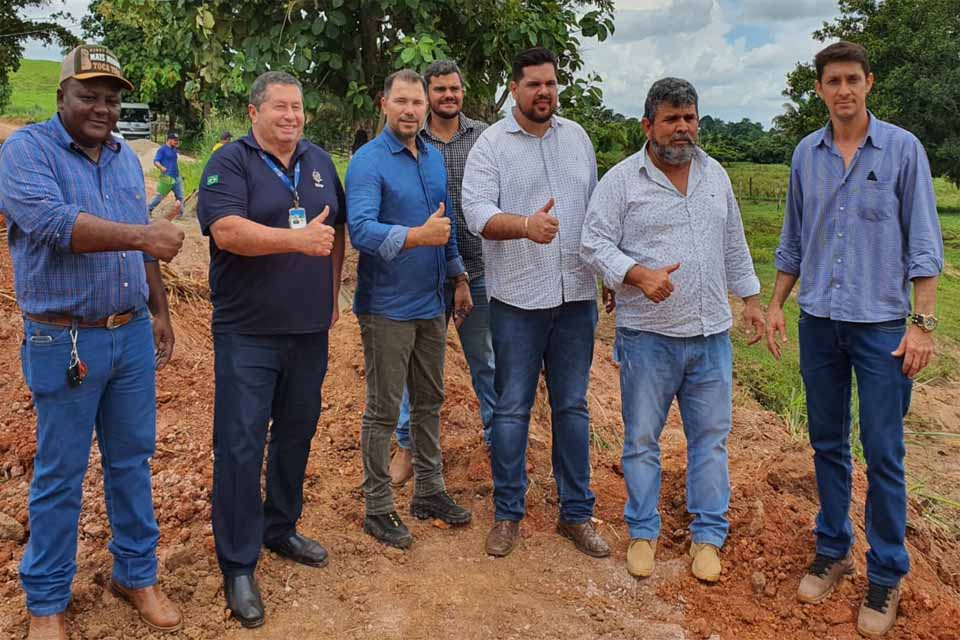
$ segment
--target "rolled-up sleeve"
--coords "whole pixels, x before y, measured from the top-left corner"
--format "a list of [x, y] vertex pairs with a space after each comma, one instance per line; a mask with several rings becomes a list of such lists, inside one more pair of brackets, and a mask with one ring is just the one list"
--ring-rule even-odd
[[761, 289], [760, 282], [756, 275], [748, 244], [745, 237], [741, 214], [728, 176], [726, 182], [727, 215], [725, 233], [725, 253], [724, 260], [726, 277], [729, 291], [736, 296], [742, 298], [758, 295]]
[[401, 251], [405, 242], [409, 228], [401, 225], [393, 225], [380, 222], [379, 217], [381, 202], [381, 175], [375, 166], [361, 154], [349, 165], [346, 177], [347, 224], [352, 245], [360, 252], [378, 256], [388, 262], [394, 259]]
[[462, 187], [462, 200], [463, 210], [469, 231], [475, 235], [480, 235], [490, 219], [502, 211], [500, 207], [500, 178], [495, 156], [486, 132], [478, 140], [471, 149], [465, 166]]
[[0, 190], [3, 194], [5, 214], [20, 230], [34, 241], [62, 253], [71, 253], [72, 230], [81, 211], [80, 205], [65, 202], [50, 162], [39, 146], [32, 141], [26, 133], [14, 133], [0, 149]]
[[785, 208], [785, 212], [780, 241], [774, 255], [775, 266], [778, 271], [792, 275], [799, 276], [801, 271], [801, 232], [803, 204], [803, 198], [800, 175], [801, 169], [800, 149], [798, 148], [793, 154]]
[[600, 276], [607, 287], [616, 290], [620, 289], [628, 272], [637, 263], [620, 249], [623, 236], [623, 222], [625, 215], [625, 187], [620, 172], [610, 172], [600, 180], [590, 200], [581, 235], [580, 256], [589, 267]]
[[944, 252], [942, 234], [937, 211], [931, 171], [926, 153], [918, 140], [912, 137], [913, 147], [905, 156], [905, 162], [899, 178], [901, 195], [901, 217], [907, 236], [907, 262], [909, 279], [938, 276], [942, 272], [944, 264]]

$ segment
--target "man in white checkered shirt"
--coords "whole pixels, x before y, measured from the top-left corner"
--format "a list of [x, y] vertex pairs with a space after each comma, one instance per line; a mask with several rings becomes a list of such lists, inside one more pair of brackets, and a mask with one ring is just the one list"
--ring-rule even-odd
[[506, 557], [519, 541], [519, 521], [525, 516], [526, 456], [529, 422], [541, 369], [545, 369], [552, 416], [554, 473], [560, 501], [558, 533], [572, 540], [580, 551], [595, 557], [609, 556], [609, 547], [591, 525], [595, 497], [589, 486], [589, 417], [586, 398], [597, 317], [597, 281], [579, 257], [580, 231], [597, 178], [596, 159], [590, 139], [579, 124], [554, 115], [558, 101], [556, 56], [547, 49], [535, 48], [520, 53], [514, 60], [510, 90], [516, 105], [506, 118], [489, 127], [474, 145], [466, 163], [462, 191], [464, 214], [471, 233], [482, 236], [487, 289], [490, 299], [490, 325], [496, 361], [495, 388], [498, 397], [491, 426], [491, 462], [494, 485], [495, 523], [486, 540], [487, 554]]

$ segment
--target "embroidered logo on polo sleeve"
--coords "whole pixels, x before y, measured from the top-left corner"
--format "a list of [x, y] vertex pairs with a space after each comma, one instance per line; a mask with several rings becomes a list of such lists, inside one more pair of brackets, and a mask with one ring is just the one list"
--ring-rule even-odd
[[208, 176], [206, 182], [206, 186], [211, 186], [215, 185], [219, 183], [219, 175], [215, 174]]
[[312, 176], [314, 183], [315, 188], [325, 188], [321, 173], [317, 170], [312, 171]]

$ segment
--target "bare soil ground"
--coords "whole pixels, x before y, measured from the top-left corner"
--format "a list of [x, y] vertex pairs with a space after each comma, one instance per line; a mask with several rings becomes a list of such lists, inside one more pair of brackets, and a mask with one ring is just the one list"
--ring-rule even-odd
[[[507, 559], [492, 559], [483, 553], [483, 539], [492, 520], [490, 471], [481, 442], [478, 407], [457, 338], [449, 335], [443, 432], [447, 484], [454, 496], [475, 511], [473, 524], [457, 530], [407, 518], [417, 541], [408, 553], [385, 548], [363, 533], [359, 426], [364, 400], [362, 352], [356, 319], [346, 310], [332, 333], [329, 370], [324, 389], [324, 406], [307, 473], [301, 531], [322, 541], [332, 553], [327, 569], [308, 569], [264, 552], [257, 574], [268, 609], [268, 624], [256, 631], [244, 630], [225, 615], [221, 583], [214, 556], [210, 516], [213, 379], [209, 303], [199, 298], [206, 280], [206, 243], [190, 219], [180, 222], [189, 232], [186, 247], [173, 264], [172, 297], [177, 339], [176, 359], [159, 375], [157, 452], [153, 462], [155, 505], [161, 533], [161, 585], [184, 610], [184, 630], [169, 637], [151, 633], [128, 606], [104, 589], [110, 573], [109, 537], [96, 447], [86, 479], [73, 603], [68, 612], [72, 638], [103, 639], [138, 638], [238, 639], [323, 638], [605, 638], [763, 640], [853, 639], [856, 613], [865, 584], [863, 522], [864, 476], [855, 473], [853, 516], [857, 532], [857, 574], [821, 607], [802, 605], [795, 600], [796, 584], [810, 559], [816, 495], [810, 449], [789, 436], [780, 418], [762, 410], [739, 392], [729, 448], [733, 488], [730, 537], [723, 553], [724, 575], [718, 586], [702, 585], [688, 573], [689, 518], [685, 510], [685, 446], [678, 415], [672, 410], [663, 439], [662, 533], [655, 576], [637, 582], [624, 571], [627, 536], [622, 517], [625, 492], [619, 466], [621, 435], [618, 371], [610, 356], [611, 320], [602, 320], [589, 392], [593, 429], [592, 463], [598, 528], [615, 549], [611, 559], [589, 559], [553, 532], [558, 503], [551, 475], [549, 409], [541, 388], [531, 428], [528, 509], [521, 546]], [[960, 638], [960, 551], [956, 538], [921, 516], [923, 505], [911, 502], [908, 541], [914, 569], [904, 584], [900, 621], [890, 638], [953, 640]], [[0, 259], [0, 511], [27, 528], [27, 497], [34, 450], [34, 411], [20, 371], [21, 322], [13, 300], [10, 258], [3, 248]], [[0, 540], [0, 640], [25, 638], [27, 618], [16, 572], [23, 541]], [[929, 458], [943, 467], [957, 468], [956, 448]], [[412, 492], [410, 487], [398, 491], [398, 505], [404, 514]]]

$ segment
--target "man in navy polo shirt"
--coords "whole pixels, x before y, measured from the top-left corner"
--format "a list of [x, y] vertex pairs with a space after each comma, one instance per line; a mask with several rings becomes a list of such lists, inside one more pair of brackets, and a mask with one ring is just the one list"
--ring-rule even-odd
[[[166, 144], [158, 148], [154, 158], [154, 166], [165, 176], [173, 180], [172, 191], [179, 207], [179, 217], [182, 217], [182, 207], [184, 198], [183, 181], [179, 172], [177, 147], [179, 146], [179, 135], [175, 132], [168, 132]], [[150, 214], [156, 208], [166, 195], [158, 192], [148, 205], [148, 210]]]
[[413, 538], [395, 510], [388, 472], [390, 440], [398, 418], [404, 384], [409, 392], [415, 490], [410, 509], [413, 517], [439, 519], [449, 524], [466, 524], [471, 518], [470, 512], [456, 504], [446, 492], [442, 472], [439, 411], [443, 401], [443, 370], [445, 343], [444, 286], [448, 279], [455, 281], [454, 315], [464, 315], [472, 306], [467, 275], [456, 245], [443, 154], [418, 136], [427, 108], [426, 86], [422, 77], [410, 70], [401, 70], [386, 78], [381, 106], [387, 122], [382, 134], [356, 152], [347, 173], [350, 238], [360, 255], [354, 309], [360, 323], [364, 351], [367, 394], [361, 430], [366, 508], [364, 529], [383, 543], [400, 548], [409, 548]]
[[[219, 565], [224, 576], [227, 607], [246, 628], [264, 624], [264, 608], [253, 576], [261, 545], [296, 562], [318, 567], [326, 565], [327, 553], [319, 543], [297, 533], [296, 524], [302, 512], [302, 486], [311, 442], [321, 410], [321, 390], [327, 366], [329, 329], [339, 316], [337, 301], [344, 250], [344, 194], [333, 164], [328, 153], [302, 138], [304, 122], [302, 87], [295, 78], [283, 72], [266, 72], [252, 84], [248, 113], [252, 124], [250, 134], [218, 151], [210, 160], [201, 178], [198, 217], [203, 233], [211, 236], [210, 286], [214, 308], [212, 326], [215, 356], [213, 529]], [[260, 498], [261, 471], [268, 426], [270, 431], [266, 476], [266, 501]]]

